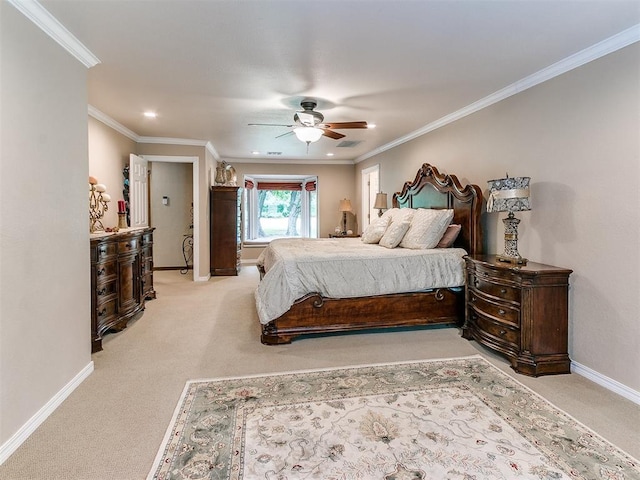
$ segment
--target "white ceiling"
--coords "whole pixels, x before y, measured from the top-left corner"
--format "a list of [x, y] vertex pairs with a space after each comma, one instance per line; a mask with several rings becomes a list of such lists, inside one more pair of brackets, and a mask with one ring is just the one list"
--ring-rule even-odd
[[[102, 62], [89, 70], [89, 104], [141, 136], [209, 140], [223, 159], [253, 158], [251, 152], [257, 150], [262, 158], [320, 160], [331, 151], [338, 160], [360, 159], [394, 141], [601, 41], [640, 23], [640, 3], [636, 0], [580, 0], [572, 1], [516, 0], [424, 1], [394, 0], [290, 0], [153, 0], [41, 0], [41, 4]], [[362, 141], [356, 148], [337, 148], [340, 141], [324, 137], [309, 148], [293, 136], [274, 138], [290, 129], [282, 127], [249, 127], [248, 123], [291, 123], [302, 98], [315, 98], [327, 122], [365, 120], [378, 126], [373, 130], [339, 130], [351, 141]], [[141, 115], [147, 110], [156, 110], [159, 118], [148, 119]], [[283, 152], [277, 157], [267, 156], [267, 152]]]

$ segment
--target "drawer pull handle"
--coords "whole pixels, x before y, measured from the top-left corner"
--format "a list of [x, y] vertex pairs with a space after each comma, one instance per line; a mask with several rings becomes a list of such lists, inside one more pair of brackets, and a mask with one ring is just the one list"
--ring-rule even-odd
[[503, 336], [507, 333], [506, 330], [500, 330], [499, 334], [501, 335], [499, 336]]
[[105, 268], [104, 267], [102, 268], [101, 269], [97, 271], [97, 276], [101, 276], [105, 274], [106, 272]]
[[499, 315], [505, 315], [506, 312], [504, 310], [500, 309], [498, 311]]
[[107, 287], [103, 287], [102, 289], [97, 292], [98, 296], [101, 296], [105, 294], [107, 289], [105, 288]]
[[500, 291], [501, 294], [504, 294], [508, 291], [504, 288], [501, 288]]
[[131, 244], [130, 243], [126, 243], [125, 246], [127, 248], [131, 248]]
[[102, 317], [103, 316], [107, 313], [107, 309], [105, 308], [104, 308], [99, 312], [98, 313], [98, 317]]
[[107, 247], [105, 246], [103, 246], [99, 248], [99, 252], [101, 255], [105, 255], [107, 252]]
[[472, 297], [471, 301], [474, 302], [476, 302], [477, 298], [476, 297]]

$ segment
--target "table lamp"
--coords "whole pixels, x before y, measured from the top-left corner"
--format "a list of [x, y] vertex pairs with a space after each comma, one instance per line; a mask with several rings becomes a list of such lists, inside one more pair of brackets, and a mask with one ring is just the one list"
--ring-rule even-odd
[[379, 218], [383, 214], [382, 210], [388, 208], [387, 205], [387, 194], [382, 192], [376, 194], [375, 202], [373, 208], [379, 210], [378, 214]]
[[514, 217], [514, 212], [531, 210], [529, 195], [529, 191], [530, 177], [508, 177], [508, 173], [505, 178], [497, 179], [488, 181], [490, 193], [487, 203], [487, 212], [509, 212], [507, 217], [503, 219], [505, 230], [504, 254], [496, 256], [499, 261], [523, 265], [527, 264], [527, 259], [521, 257], [518, 252], [517, 243], [517, 230], [520, 220]]
[[352, 208], [351, 205], [350, 200], [346, 199], [341, 200], [340, 202], [339, 211], [342, 212], [343, 216], [342, 221], [342, 235], [346, 235], [347, 233], [347, 228], [346, 226], [347, 222], [347, 218], [346, 216], [347, 212], [351, 212]]

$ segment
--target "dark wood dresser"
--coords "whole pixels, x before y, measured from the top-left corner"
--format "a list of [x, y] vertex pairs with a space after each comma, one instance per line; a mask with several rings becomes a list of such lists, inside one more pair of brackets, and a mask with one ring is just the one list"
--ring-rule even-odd
[[466, 268], [466, 314], [462, 334], [463, 338], [473, 339], [507, 356], [514, 371], [531, 376], [570, 373], [570, 361], [568, 353], [568, 300], [569, 276], [572, 270], [531, 262], [523, 267], [500, 262], [492, 255], [465, 256]]
[[240, 187], [228, 186], [212, 186], [210, 194], [210, 272], [212, 276], [233, 275], [238, 275], [240, 270], [241, 248], [241, 210], [240, 197], [241, 191]]
[[155, 298], [156, 294], [153, 285], [153, 228], [147, 228], [94, 236], [90, 240], [91, 270], [91, 335], [92, 353], [102, 350], [102, 335], [109, 331], [118, 331], [124, 329], [130, 319], [143, 310], [145, 300]]

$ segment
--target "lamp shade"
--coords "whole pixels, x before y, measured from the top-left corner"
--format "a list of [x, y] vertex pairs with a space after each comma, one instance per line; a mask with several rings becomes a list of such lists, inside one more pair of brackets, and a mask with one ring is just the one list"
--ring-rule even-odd
[[506, 211], [511, 212], [531, 210], [529, 191], [530, 177], [508, 177], [508, 174], [505, 178], [497, 179], [488, 181], [490, 193], [487, 203], [487, 212], [502, 212]]
[[340, 201], [339, 211], [344, 212], [350, 212], [352, 209], [351, 205], [350, 200], [346, 199], [344, 199]]
[[323, 134], [323, 130], [318, 128], [310, 127], [300, 127], [293, 129], [296, 136], [300, 141], [309, 143], [318, 141]]
[[373, 207], [375, 209], [387, 209], [387, 194], [382, 192], [376, 194], [375, 203]]

